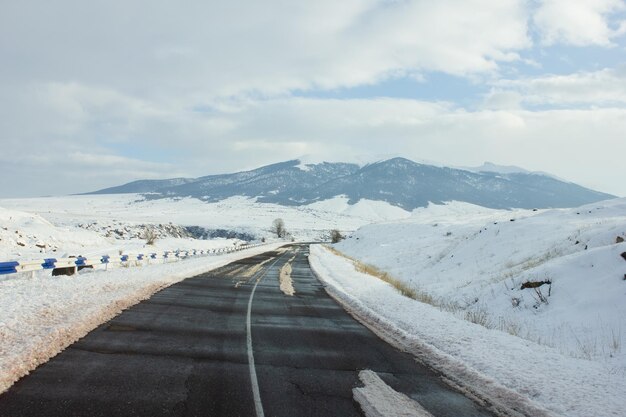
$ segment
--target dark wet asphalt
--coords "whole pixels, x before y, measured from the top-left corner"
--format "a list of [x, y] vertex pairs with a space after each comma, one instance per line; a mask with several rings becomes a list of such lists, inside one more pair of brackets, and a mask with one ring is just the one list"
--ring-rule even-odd
[[[233, 263], [214, 271], [188, 279], [163, 290], [104, 324], [20, 381], [0, 397], [0, 416], [22, 417], [35, 416], [65, 417], [78, 416], [257, 416], [254, 405], [246, 341], [246, 316], [249, 297], [257, 278], [265, 274], [257, 287], [252, 306], [251, 322], [254, 359], [263, 411], [266, 417], [323, 416], [362, 416], [359, 405], [353, 401], [352, 388], [359, 386], [358, 371], [372, 369], [390, 386], [416, 400], [436, 417], [491, 416], [467, 398], [447, 387], [436, 373], [418, 364], [412, 357], [389, 346], [356, 321], [328, 296], [309, 268], [307, 246], [292, 246], [286, 253], [270, 252]], [[278, 270], [295, 255], [292, 276], [296, 293], [293, 297], [286, 296], [279, 289]], [[267, 261], [257, 274], [246, 278], [246, 272], [263, 261]]]

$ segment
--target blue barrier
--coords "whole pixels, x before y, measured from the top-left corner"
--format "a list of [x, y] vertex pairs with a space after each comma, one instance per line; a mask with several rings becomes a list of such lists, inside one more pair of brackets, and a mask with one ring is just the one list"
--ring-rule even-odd
[[[120, 256], [112, 259], [119, 259], [118, 261], [112, 260], [110, 255], [101, 255], [99, 261], [94, 261], [94, 258], [81, 256], [60, 259], [54, 258], [47, 258], [39, 260], [0, 262], [0, 275], [6, 275], [21, 272], [33, 272], [37, 270], [56, 269], [58, 264], [63, 268], [74, 265], [78, 267], [82, 267], [91, 266], [99, 263], [106, 266], [110, 263], [121, 263], [129, 261], [131, 259], [131, 255], [126, 254], [120, 254]], [[250, 248], [261, 244], [254, 244], [252, 245], [244, 245], [237, 247], [220, 248], [196, 250], [197, 249], [189, 250], [164, 251], [161, 255], [165, 262], [173, 255], [178, 260], [200, 255], [206, 255], [227, 253]], [[139, 261], [154, 259], [158, 259], [159, 253], [151, 253], [145, 254], [132, 255], [135, 258]]]
[[41, 265], [43, 269], [54, 269], [55, 267], [55, 263], [58, 261], [54, 258], [46, 258], [48, 259], [44, 259], [44, 261]]
[[11, 261], [13, 262], [0, 262], [0, 275], [5, 274], [7, 274], [16, 273], [17, 271], [16, 267], [20, 264], [19, 263], [15, 261]]

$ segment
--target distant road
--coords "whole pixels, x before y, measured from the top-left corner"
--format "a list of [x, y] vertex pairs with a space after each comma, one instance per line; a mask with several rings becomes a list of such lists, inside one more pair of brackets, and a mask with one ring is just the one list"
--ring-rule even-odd
[[[361, 406], [354, 399], [353, 388], [363, 386], [358, 372], [371, 369], [392, 390], [410, 397], [436, 417], [492, 416], [470, 400], [448, 387], [435, 372], [418, 364], [412, 357], [388, 345], [356, 321], [328, 296], [309, 268], [307, 245], [293, 245], [287, 248], [241, 260], [214, 271], [188, 279], [163, 290], [104, 324], [20, 381], [0, 397], [0, 417], [139, 416], [250, 416], [255, 417], [362, 416]], [[288, 262], [291, 268], [291, 284], [296, 293], [288, 296], [279, 287], [279, 272]]]

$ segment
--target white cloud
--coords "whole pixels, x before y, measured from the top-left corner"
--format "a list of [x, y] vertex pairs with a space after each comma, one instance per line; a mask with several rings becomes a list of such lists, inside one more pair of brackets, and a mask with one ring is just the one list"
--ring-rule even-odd
[[157, 163], [111, 154], [104, 150], [74, 147], [61, 151], [55, 146], [39, 146], [29, 151], [24, 149], [16, 153], [0, 153], [0, 163], [3, 167], [4, 173], [0, 178], [0, 188], [5, 196], [17, 197], [67, 194], [91, 191], [113, 185], [117, 185], [137, 179], [172, 177], [181, 176], [181, 172], [169, 163]]
[[[616, 109], [529, 111], [523, 110], [494, 111], [490, 110], [470, 111], [447, 104], [394, 99], [353, 100], [278, 99], [248, 106], [229, 116], [236, 120], [246, 120], [220, 139], [230, 145], [224, 151], [226, 155], [234, 151], [244, 166], [251, 167], [256, 163], [268, 163], [296, 157], [303, 153], [315, 156], [317, 160], [349, 160], [360, 162], [364, 154], [377, 155], [399, 154], [417, 160], [442, 161], [449, 165], [466, 166], [479, 165], [486, 160], [494, 160], [501, 164], [521, 166], [530, 170], [547, 171], [564, 178], [609, 192], [626, 195], [622, 179], [626, 173], [622, 160], [626, 150], [623, 134], [626, 129], [626, 109]], [[190, 166], [200, 170], [206, 163], [201, 155], [189, 160]], [[284, 121], [276, 125], [275, 120]]]
[[491, 110], [516, 110], [521, 108], [521, 103], [523, 99], [522, 95], [516, 91], [509, 91], [498, 89], [492, 89], [486, 96], [483, 103], [483, 108]]
[[[542, 170], [605, 191], [626, 195], [622, 180], [626, 172], [623, 168], [622, 155], [626, 154], [626, 143], [623, 139], [623, 133], [626, 129], [626, 109], [527, 111], [523, 110], [495, 111], [488, 110], [471, 112], [447, 103], [434, 103], [395, 99], [344, 100], [291, 99], [285, 98], [254, 103], [243, 107], [238, 112], [219, 116], [232, 118], [234, 128], [226, 134], [220, 136], [220, 141], [227, 144], [220, 155], [231, 155], [239, 160], [239, 167], [248, 167], [296, 157], [302, 154], [314, 155], [318, 160], [362, 160], [363, 154], [384, 155], [395, 153], [419, 160], [443, 161], [451, 165], [468, 166], [479, 165], [486, 160], [495, 160], [502, 164], [522, 166], [531, 170]], [[223, 170], [227, 164], [216, 163], [211, 157], [208, 143], [206, 153], [198, 152], [188, 159], [188, 166], [199, 175], [207, 173], [206, 166], [212, 160], [212, 170]]]
[[528, 79], [502, 80], [494, 83], [495, 88], [489, 97], [497, 97], [501, 95], [514, 95], [525, 102], [531, 104], [542, 104], [562, 106], [584, 105], [591, 106], [626, 106], [626, 67], [620, 67], [616, 69], [606, 68], [598, 71], [577, 73], [564, 75], [551, 75]]
[[614, 13], [626, 10], [626, 3], [622, 0], [541, 0], [533, 19], [540, 33], [542, 43], [549, 45], [560, 43], [570, 44], [576, 46], [598, 45], [605, 46], [613, 45], [612, 39], [621, 35], [626, 31], [625, 21], [617, 22], [617, 27], [613, 27], [611, 18]]
[[[561, 159], [562, 149], [552, 146], [564, 131], [569, 133], [571, 151], [577, 155], [602, 155], [617, 166], [624, 124], [622, 110], [601, 109], [591, 112], [525, 112], [518, 107], [525, 102], [578, 103], [576, 97], [587, 97], [584, 102], [623, 103], [616, 80], [624, 78], [615, 71], [573, 74], [574, 84], [591, 86], [577, 89], [551, 78], [496, 83], [485, 107], [489, 110], [469, 111], [452, 102], [382, 99], [338, 100], [291, 98], [294, 89], [336, 88], [372, 84], [391, 77], [406, 77], [428, 83], [428, 72], [436, 71], [463, 76], [478, 82], [498, 74], [506, 62], [525, 61], [524, 53], [532, 46], [528, 34], [529, 7], [526, 0], [440, 0], [366, 0], [287, 2], [281, 0], [214, 2], [198, 0], [175, 4], [169, 2], [63, 1], [50, 2], [8, 2], [0, 15], [0, 52], [3, 58], [0, 70], [0, 136], [5, 173], [0, 179], [0, 195], [23, 195], [80, 192], [142, 178], [204, 175], [253, 167], [306, 154], [330, 160], [360, 160], [368, 152], [378, 155], [400, 154], [419, 160], [429, 159], [456, 165], [478, 165], [487, 160], [547, 171], [576, 180], [597, 180], [603, 189], [616, 192], [621, 185], [607, 173], [607, 164], [589, 164], [588, 177], [571, 175], [571, 162]], [[542, 4], [534, 20], [548, 42], [609, 44], [621, 29], [608, 16], [619, 7], [609, 0], [597, 0], [604, 7], [584, 6], [592, 31], [580, 31], [583, 41], [576, 40], [572, 22], [555, 23], [548, 2]], [[604, 146], [593, 147], [588, 138], [601, 136]]]
[[25, 2], [5, 5], [0, 20], [0, 48], [9, 59], [3, 60], [4, 74], [15, 79], [32, 79], [100, 86], [105, 83], [106, 87], [137, 97], [166, 100], [172, 97], [203, 101], [209, 97], [226, 96], [253, 91], [270, 94], [315, 87], [330, 88], [372, 83], [395, 74], [418, 74], [422, 71], [436, 70], [457, 74], [466, 74], [496, 70], [499, 61], [517, 60], [516, 52], [529, 46], [527, 34], [527, 17], [524, 0], [478, 0], [404, 1], [366, 0], [286, 2], [280, 0], [219, 2], [189, 1], [183, 5], [145, 1], [125, 2], [44, 2], [32, 8]]
[[[308, 154], [318, 160], [362, 161], [364, 156], [398, 154], [417, 160], [432, 160], [458, 166], [476, 166], [487, 160], [551, 173], [601, 190], [625, 195], [623, 159], [626, 149], [623, 133], [626, 129], [626, 109], [529, 111], [521, 110], [491, 110], [469, 111], [449, 103], [437, 103], [403, 99], [328, 100], [324, 99], [278, 98], [259, 100], [247, 99], [222, 111], [167, 116], [159, 117], [127, 127], [131, 134], [122, 129], [118, 136], [133, 136], [132, 146], [168, 155], [168, 163], [152, 163], [136, 158], [119, 157], [94, 141], [85, 143], [80, 137], [88, 131], [77, 130], [74, 135], [64, 136], [46, 148], [46, 142], [33, 139], [12, 144], [12, 151], [3, 162], [6, 174], [0, 182], [0, 188], [7, 195], [12, 182], [26, 184], [32, 193], [41, 194], [80, 192], [118, 184], [138, 178], [197, 176], [259, 166]], [[29, 153], [35, 142], [38, 150]]]

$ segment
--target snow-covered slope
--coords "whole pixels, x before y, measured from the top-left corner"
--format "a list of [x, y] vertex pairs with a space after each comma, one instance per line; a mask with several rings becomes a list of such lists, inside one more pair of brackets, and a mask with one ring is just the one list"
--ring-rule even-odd
[[499, 411], [496, 415], [544, 417], [622, 417], [626, 408], [626, 397], [623, 393], [626, 382], [626, 374], [612, 363], [570, 357], [553, 348], [534, 343], [504, 332], [484, 327], [458, 317], [448, 311], [404, 296], [385, 281], [358, 271], [353, 262], [318, 245], [313, 245], [309, 259], [313, 270], [326, 285], [326, 290], [360, 321], [382, 338], [402, 350], [412, 354], [421, 362], [442, 373], [443, 377], [475, 398], [486, 399], [485, 403]]
[[[251, 234], [259, 238], [271, 238], [270, 227], [274, 219], [283, 218], [287, 229], [296, 240], [317, 240], [325, 238], [331, 230], [352, 231], [366, 224], [409, 217], [411, 213], [383, 202], [363, 200], [355, 205], [349, 205], [344, 196], [306, 206], [291, 207], [272, 204], [257, 203], [254, 199], [235, 197], [213, 203], [204, 202], [194, 198], [147, 200], [136, 194], [119, 194], [0, 200], [0, 246], [0, 261], [66, 254], [85, 256], [102, 252], [132, 251], [143, 247], [145, 243], [139, 232], [144, 225], [159, 225], [165, 229], [181, 226], [198, 226], [212, 230], [219, 229], [233, 230]], [[233, 243], [218, 240], [212, 243], [183, 237], [170, 233], [170, 237], [158, 238], [154, 249], [203, 249], [217, 245], [225, 246]]]
[[64, 252], [80, 253], [94, 249], [111, 246], [111, 242], [97, 233], [76, 227], [58, 227], [38, 214], [8, 209], [0, 207], [0, 260], [16, 259], [22, 257], [32, 258], [55, 254], [59, 256]]
[[[496, 211], [458, 203], [415, 211], [410, 218], [396, 222], [366, 226], [336, 246], [342, 252], [379, 267], [433, 298], [436, 305], [455, 314], [557, 349], [566, 354], [576, 357], [609, 362], [626, 373], [626, 257], [626, 242], [626, 199], [616, 199], [572, 209], [537, 211]], [[552, 282], [539, 287], [522, 289], [522, 284], [529, 282]]]

